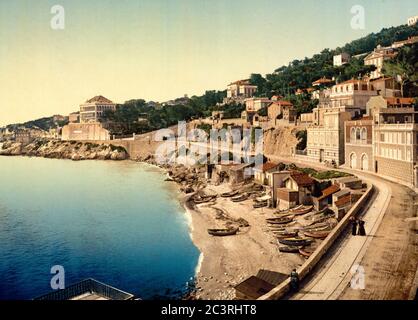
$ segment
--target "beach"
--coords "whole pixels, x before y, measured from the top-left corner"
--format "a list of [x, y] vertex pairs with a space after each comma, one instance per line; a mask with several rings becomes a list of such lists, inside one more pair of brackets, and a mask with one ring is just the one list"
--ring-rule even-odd
[[[190, 202], [185, 201], [185, 207], [191, 217], [191, 234], [192, 240], [202, 254], [196, 277], [196, 299], [223, 300], [235, 299], [235, 286], [247, 278], [256, 274], [261, 269], [290, 274], [292, 269], [303, 264], [304, 260], [300, 255], [279, 253], [276, 240], [269, 232], [264, 218], [273, 216], [273, 209], [268, 208], [256, 209], [252, 207], [253, 201], [249, 200], [239, 203], [234, 203], [228, 198], [218, 197], [214, 203], [206, 203], [193, 206]], [[233, 219], [242, 218], [249, 222], [249, 227], [241, 228], [237, 235], [226, 237], [214, 237], [208, 234], [207, 228], [223, 228], [223, 221], [216, 219], [218, 210], [223, 210]], [[219, 194], [230, 190], [228, 185], [224, 184], [217, 186], [210, 185], [205, 189]]]

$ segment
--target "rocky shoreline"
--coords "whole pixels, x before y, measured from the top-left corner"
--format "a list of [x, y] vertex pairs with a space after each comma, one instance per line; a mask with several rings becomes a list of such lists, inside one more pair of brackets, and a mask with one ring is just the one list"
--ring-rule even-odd
[[66, 141], [43, 139], [37, 139], [32, 142], [28, 143], [10, 141], [4, 142], [0, 151], [0, 156], [19, 156], [40, 157], [58, 159], [70, 159], [75, 161], [88, 160], [125, 160], [130, 157], [124, 148], [119, 146], [115, 146], [111, 144], [97, 144], [88, 142]]

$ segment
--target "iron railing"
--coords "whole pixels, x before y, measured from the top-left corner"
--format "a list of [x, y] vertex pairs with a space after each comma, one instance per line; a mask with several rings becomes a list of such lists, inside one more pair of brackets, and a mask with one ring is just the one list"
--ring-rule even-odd
[[64, 289], [49, 293], [36, 298], [33, 300], [60, 300], [60, 301], [73, 299], [84, 294], [95, 294], [110, 300], [130, 300], [134, 298], [134, 295], [128, 293], [105, 284], [90, 278], [70, 286]]

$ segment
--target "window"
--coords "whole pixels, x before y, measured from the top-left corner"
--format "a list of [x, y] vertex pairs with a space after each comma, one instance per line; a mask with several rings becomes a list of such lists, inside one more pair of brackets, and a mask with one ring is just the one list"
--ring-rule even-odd
[[367, 143], [367, 130], [366, 128], [362, 128], [361, 133], [361, 137], [362, 143]]
[[356, 140], [361, 140], [361, 132], [360, 128], [357, 128], [356, 131]]

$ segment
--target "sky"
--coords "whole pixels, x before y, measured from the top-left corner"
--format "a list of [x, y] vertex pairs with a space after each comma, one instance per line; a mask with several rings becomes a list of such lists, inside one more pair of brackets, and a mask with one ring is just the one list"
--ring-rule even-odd
[[[248, 78], [251, 73], [271, 73], [277, 68], [293, 60], [311, 56], [327, 47], [331, 49], [386, 27], [406, 24], [408, 17], [418, 15], [418, 0], [300, 0], [296, 1], [274, 0], [39, 0], [0, 0], [0, 126], [57, 114], [65, 115], [78, 110], [80, 104], [96, 95], [102, 95], [118, 103], [137, 98], [161, 102], [188, 94], [189, 96], [203, 94], [205, 90], [224, 90], [227, 84], [235, 80]], [[51, 8], [58, 4], [65, 9], [65, 27], [61, 30], [51, 29]], [[350, 28], [353, 15], [350, 11], [355, 4], [365, 8], [365, 28], [360, 30]]]

